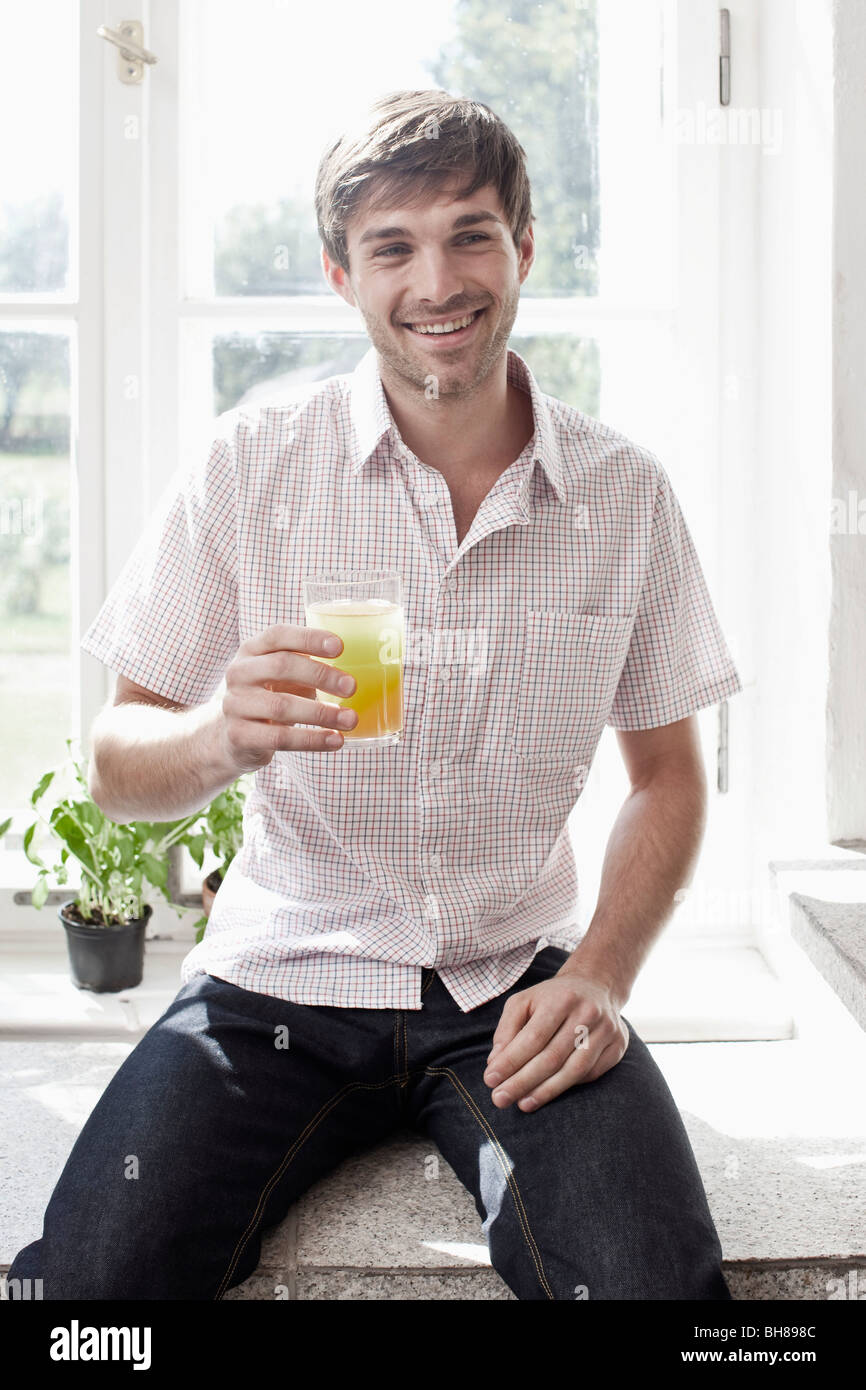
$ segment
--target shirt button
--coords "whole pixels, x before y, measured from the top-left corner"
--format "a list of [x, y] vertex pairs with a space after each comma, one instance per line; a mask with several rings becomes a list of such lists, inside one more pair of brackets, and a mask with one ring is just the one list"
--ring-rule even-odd
[[427, 895], [425, 898], [425, 907], [427, 916], [432, 919], [438, 919], [440, 915], [439, 905], [439, 901], [437, 897], [433, 895]]
[[440, 772], [440, 763], [436, 760], [430, 762], [428, 772], [429, 777], [437, 777]]
[[437, 853], [433, 853], [428, 856], [428, 862], [431, 867], [439, 867], [441, 864], [441, 856]]
[[423, 508], [429, 508], [435, 505], [436, 499], [435, 493], [424, 493], [420, 494], [418, 499], [419, 505]]
[[447, 579], [447, 589], [452, 592], [456, 590], [458, 586], [458, 581], [456, 577], [452, 576]]
[[451, 669], [449, 666], [444, 665], [439, 668], [439, 678], [444, 681], [450, 680], [452, 674]]

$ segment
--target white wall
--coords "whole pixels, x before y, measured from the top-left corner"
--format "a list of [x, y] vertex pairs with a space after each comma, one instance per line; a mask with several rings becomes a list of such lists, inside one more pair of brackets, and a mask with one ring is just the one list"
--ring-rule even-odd
[[836, 0], [834, 47], [835, 163], [832, 304], [833, 399], [832, 496], [844, 504], [845, 514], [853, 502], [855, 526], [830, 536], [832, 587], [829, 636], [831, 667], [827, 704], [827, 812], [830, 837], [834, 843], [853, 844], [866, 850], [866, 393], [863, 386], [866, 363], [866, 135], [866, 7], [861, 0]]
[[[671, 437], [681, 445], [665, 455], [693, 531], [721, 623], [746, 688], [729, 701], [729, 792], [711, 798], [711, 813], [691, 906], [680, 907], [668, 932], [715, 929], [722, 937], [752, 940], [776, 908], [766, 866], [770, 860], [823, 857], [827, 852], [825, 711], [829, 679], [830, 557], [828, 534], [832, 480], [831, 397], [832, 132], [833, 126], [832, 0], [731, 0], [731, 103], [722, 109], [717, 99], [718, 9], [679, 0], [680, 69], [675, 85], [677, 106], [694, 115], [696, 138], [678, 151], [681, 207], [677, 333], [687, 349], [670, 374], [678, 392]], [[709, 776], [715, 778], [716, 711], [699, 715]], [[616, 755], [609, 745], [600, 757], [600, 775]]]
[[[832, 0], [762, 0], [758, 8], [758, 85], [761, 107], [780, 113], [782, 137], [778, 153], [761, 155], [756, 285], [757, 345], [752, 411], [748, 431], [737, 430], [735, 412], [729, 409], [727, 443], [732, 478], [747, 490], [750, 524], [744, 578], [753, 615], [754, 690], [750, 693], [750, 736], [754, 805], [754, 853], [762, 887], [768, 859], [808, 857], [825, 852], [828, 835], [824, 802], [830, 589], [828, 532], [831, 491], [831, 323], [830, 304], [832, 228]], [[838, 176], [856, 183], [862, 170], [854, 167]], [[736, 237], [736, 208], [732, 205], [728, 236]], [[736, 92], [737, 54], [733, 54], [732, 79]]]

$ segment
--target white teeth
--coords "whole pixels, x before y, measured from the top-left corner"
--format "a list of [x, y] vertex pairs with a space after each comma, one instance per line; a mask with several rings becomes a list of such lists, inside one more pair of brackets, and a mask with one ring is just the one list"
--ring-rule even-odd
[[474, 320], [476, 313], [474, 312], [462, 318], [442, 324], [429, 325], [421, 324], [414, 324], [410, 325], [413, 331], [424, 334], [440, 334], [455, 331], [469, 325]]

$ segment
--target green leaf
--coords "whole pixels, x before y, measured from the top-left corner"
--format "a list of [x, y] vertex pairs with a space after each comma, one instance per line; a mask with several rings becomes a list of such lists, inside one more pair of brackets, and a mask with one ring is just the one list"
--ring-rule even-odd
[[104, 818], [101, 811], [94, 803], [84, 802], [79, 802], [76, 807], [81, 823], [94, 836], [100, 832]]
[[0, 840], [7, 833], [12, 823], [12, 817], [10, 817], [0, 824]]
[[38, 827], [38, 822], [35, 822], [25, 830], [23, 838], [23, 849], [28, 860], [43, 869], [47, 867], [42, 860], [31, 847], [32, 841], [35, 833]]
[[65, 842], [72, 854], [97, 874], [99, 871], [87, 839], [74, 815], [62, 804], [52, 810], [50, 824], [58, 836]]
[[46, 875], [42, 874], [31, 892], [31, 903], [36, 909], [41, 909], [48, 897], [49, 889]]
[[31, 804], [35, 807], [36, 803], [41, 797], [47, 789], [56, 774], [53, 770], [43, 775], [33, 792], [30, 799]]
[[135, 860], [136, 847], [132, 841], [125, 836], [117, 847], [118, 855], [115, 861], [121, 869], [125, 869], [129, 868], [134, 864]]
[[168, 878], [168, 860], [158, 858], [144, 851], [141, 857], [142, 864], [149, 880], [153, 885], [165, 889]]
[[191, 856], [199, 869], [202, 869], [206, 836], [204, 831], [199, 834], [190, 837], [187, 842], [187, 847]]

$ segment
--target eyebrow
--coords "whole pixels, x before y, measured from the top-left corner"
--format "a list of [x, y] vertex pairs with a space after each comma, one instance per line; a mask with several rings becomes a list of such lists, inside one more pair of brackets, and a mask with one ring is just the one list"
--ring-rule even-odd
[[[502, 220], [492, 212], [487, 210], [463, 214], [453, 222], [451, 230], [456, 231], [464, 227], [484, 222], [492, 222], [502, 225]], [[359, 239], [359, 246], [372, 241], [396, 237], [406, 237], [412, 235], [406, 229], [398, 226], [368, 229]]]

